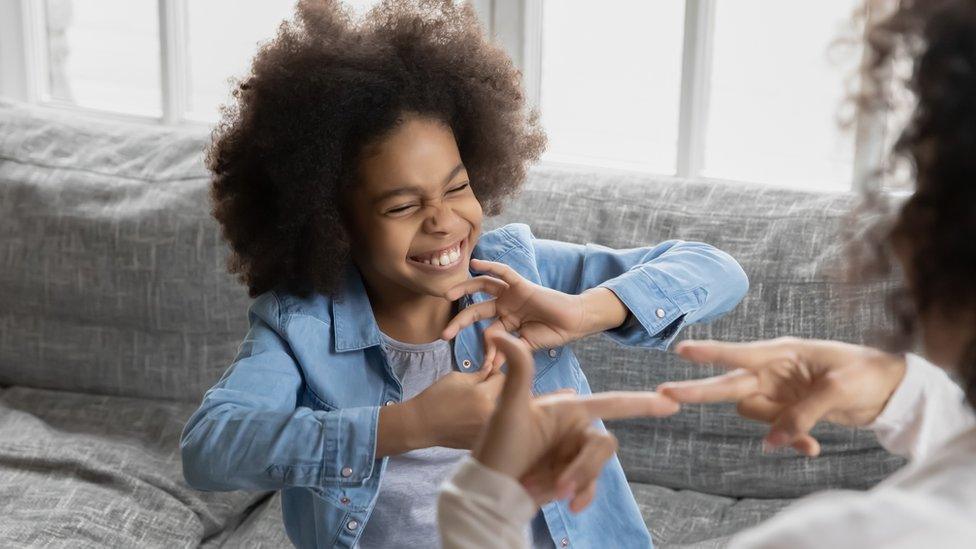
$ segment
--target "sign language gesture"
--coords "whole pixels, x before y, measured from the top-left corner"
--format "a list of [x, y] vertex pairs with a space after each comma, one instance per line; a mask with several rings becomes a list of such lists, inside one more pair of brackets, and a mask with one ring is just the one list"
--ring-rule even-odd
[[470, 278], [447, 291], [445, 297], [453, 302], [463, 295], [483, 292], [493, 295], [494, 299], [472, 305], [459, 312], [442, 331], [442, 339], [452, 339], [462, 329], [482, 319], [496, 318], [485, 332], [485, 364], [492, 368], [500, 362], [495, 358], [496, 352], [490, 336], [494, 334], [517, 331], [520, 337], [532, 350], [563, 345], [589, 334], [588, 320], [582, 295], [570, 295], [531, 282], [521, 276], [509, 266], [501, 263], [471, 259], [473, 269], [490, 274]]
[[595, 419], [618, 419], [632, 417], [667, 416], [679, 411], [679, 404], [655, 392], [610, 392], [581, 397], [571, 392], [559, 392], [532, 398], [531, 385], [534, 373], [533, 360], [526, 343], [506, 333], [497, 333], [490, 336], [499, 356], [508, 363], [508, 373], [495, 411], [481, 439], [473, 451], [473, 457], [485, 466], [519, 480], [538, 504], [557, 498], [564, 499], [571, 498], [570, 509], [578, 513], [591, 502], [596, 492], [596, 482], [604, 464], [617, 449], [616, 439], [609, 433], [592, 425]]
[[838, 342], [782, 338], [750, 343], [727, 343], [712, 341], [684, 341], [675, 350], [683, 358], [698, 363], [713, 363], [732, 370], [723, 375], [699, 380], [663, 383], [657, 391], [681, 403], [697, 403], [727, 401], [738, 402], [737, 410], [742, 416], [772, 424], [764, 442], [766, 446], [775, 448], [789, 446], [811, 457], [820, 453], [820, 444], [808, 433], [821, 419], [846, 426], [865, 426], [879, 415], [904, 376], [905, 358], [865, 347]]

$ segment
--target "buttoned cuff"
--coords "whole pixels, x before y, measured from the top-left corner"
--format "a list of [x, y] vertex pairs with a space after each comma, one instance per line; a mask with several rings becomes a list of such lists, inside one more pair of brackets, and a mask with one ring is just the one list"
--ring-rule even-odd
[[667, 348], [684, 325], [686, 315], [700, 308], [708, 295], [704, 288], [697, 288], [670, 295], [657, 284], [651, 275], [653, 268], [646, 267], [632, 270], [599, 285], [612, 291], [629, 310], [628, 320], [618, 328], [604, 332], [610, 338], [624, 345], [654, 348], [663, 350]]
[[326, 465], [322, 470], [321, 485], [360, 485], [372, 476], [375, 460], [379, 407], [358, 407], [338, 410], [324, 415], [326, 425], [323, 432], [334, 434], [326, 441], [324, 461]]

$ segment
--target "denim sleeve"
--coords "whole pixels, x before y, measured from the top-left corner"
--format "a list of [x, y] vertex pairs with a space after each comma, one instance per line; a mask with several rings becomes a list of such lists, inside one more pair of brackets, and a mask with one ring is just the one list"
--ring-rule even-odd
[[216, 385], [207, 392], [200, 407], [190, 418], [182, 433], [181, 448], [184, 476], [189, 485], [201, 490], [272, 490], [295, 486], [319, 488], [360, 485], [373, 474], [379, 407], [364, 407], [325, 412], [297, 405], [303, 377], [299, 367], [278, 330], [278, 309], [274, 294], [260, 296], [249, 310], [250, 329], [234, 362]]
[[709, 321], [730, 311], [744, 296], [748, 289], [748, 280], [744, 271], [731, 256], [707, 244], [674, 240], [664, 242], [655, 246], [617, 250], [594, 244], [583, 245], [531, 238], [531, 244], [542, 282], [546, 286], [563, 292], [577, 294], [594, 287], [604, 287], [612, 290], [631, 313], [621, 327], [604, 332], [612, 339], [625, 345], [665, 349], [684, 325]]

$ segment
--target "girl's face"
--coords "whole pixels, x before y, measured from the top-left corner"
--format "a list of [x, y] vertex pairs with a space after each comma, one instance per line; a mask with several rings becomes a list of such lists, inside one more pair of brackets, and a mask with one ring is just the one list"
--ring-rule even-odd
[[350, 197], [350, 219], [352, 226], [353, 259], [372, 291], [392, 295], [427, 295], [441, 297], [450, 288], [468, 278], [470, 252], [480, 235], [483, 211], [471, 188], [451, 129], [442, 122], [416, 115], [406, 115], [398, 126], [379, 141], [367, 147], [359, 166], [359, 184]]

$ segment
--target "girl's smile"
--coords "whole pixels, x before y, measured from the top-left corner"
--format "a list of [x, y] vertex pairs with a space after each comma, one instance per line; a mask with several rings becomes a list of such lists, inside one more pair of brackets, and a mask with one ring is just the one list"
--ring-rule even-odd
[[417, 268], [429, 273], [439, 274], [452, 271], [466, 263], [465, 259], [468, 257], [467, 238], [463, 238], [450, 245], [427, 252], [420, 253], [408, 257], [408, 263]]

